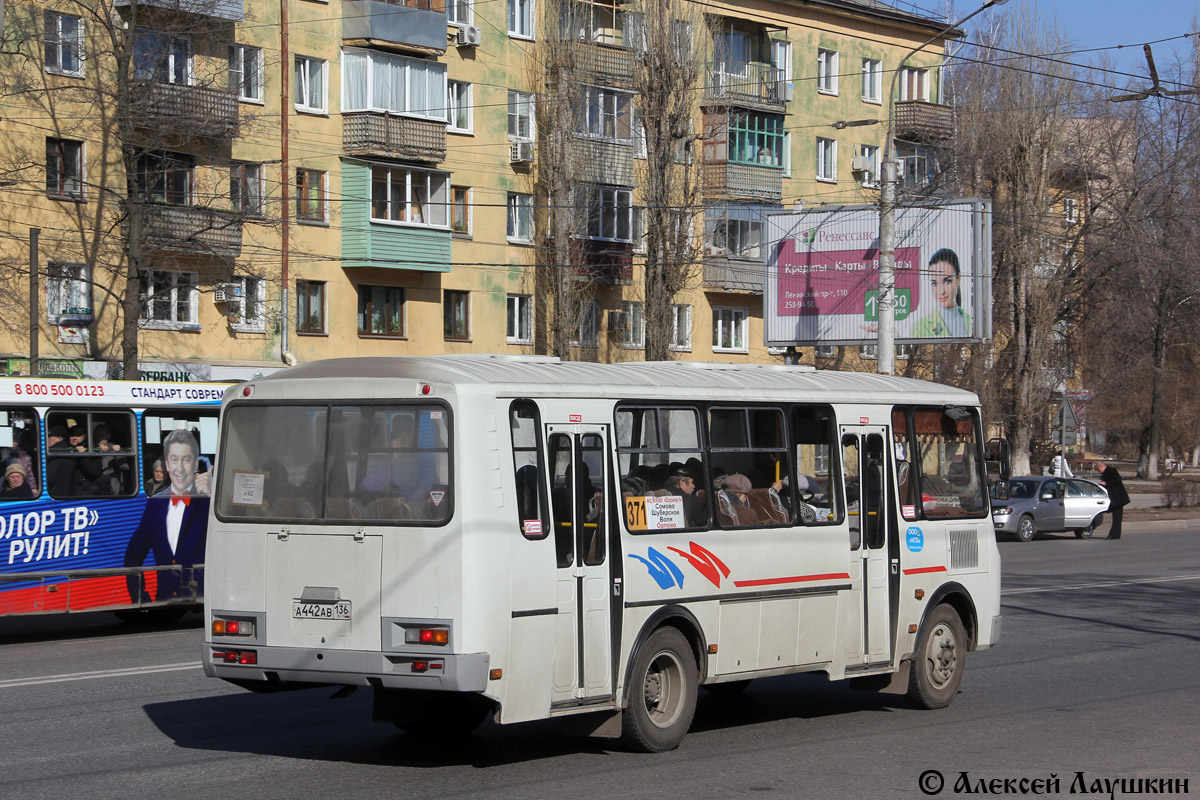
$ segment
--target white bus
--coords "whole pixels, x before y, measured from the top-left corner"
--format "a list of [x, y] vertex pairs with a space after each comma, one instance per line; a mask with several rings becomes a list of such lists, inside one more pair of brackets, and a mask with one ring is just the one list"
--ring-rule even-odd
[[223, 404], [217, 478], [207, 555], [205, 673], [259, 692], [324, 684], [372, 687], [375, 717], [409, 730], [471, 730], [491, 711], [499, 723], [568, 716], [597, 736], [619, 736], [634, 750], [657, 751], [675, 748], [690, 726], [699, 687], [735, 692], [757, 677], [809, 671], [907, 695], [918, 707], [945, 707], [959, 690], [967, 652], [992, 647], [1000, 633], [1000, 565], [987, 496], [979, 401], [969, 392], [909, 379], [788, 367], [680, 363], [588, 364], [533, 357], [347, 358], [301, 365], [227, 391]]

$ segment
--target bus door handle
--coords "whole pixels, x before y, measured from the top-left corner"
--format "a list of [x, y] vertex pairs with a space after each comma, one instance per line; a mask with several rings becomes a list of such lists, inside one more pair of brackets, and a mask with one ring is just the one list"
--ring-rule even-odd
[[891, 559], [891, 571], [893, 575], [899, 574], [899, 563], [898, 559]]
[[289, 537], [290, 533], [290, 527], [284, 526], [278, 531], [277, 536], [278, 540], [282, 541], [286, 541]]
[[581, 566], [573, 567], [571, 573], [572, 577], [581, 578], [586, 577], [587, 573], [586, 567]]

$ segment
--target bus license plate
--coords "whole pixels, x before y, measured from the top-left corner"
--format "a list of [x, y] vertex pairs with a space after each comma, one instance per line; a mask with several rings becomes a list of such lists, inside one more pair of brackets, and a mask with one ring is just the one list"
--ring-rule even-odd
[[310, 603], [294, 601], [293, 606], [293, 618], [301, 619], [351, 620], [351, 604], [348, 600], [335, 603]]

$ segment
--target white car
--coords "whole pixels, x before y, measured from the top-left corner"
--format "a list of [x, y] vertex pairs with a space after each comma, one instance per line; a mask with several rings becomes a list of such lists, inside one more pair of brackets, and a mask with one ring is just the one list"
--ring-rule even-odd
[[1031, 541], [1038, 532], [1073, 531], [1078, 538], [1089, 538], [1094, 531], [1098, 517], [1109, 509], [1109, 499], [1106, 489], [1098, 483], [1080, 478], [1059, 478], [1051, 476], [1026, 476], [1009, 480], [1007, 499], [992, 498], [992, 511], [995, 531], [1014, 534], [1020, 541]]

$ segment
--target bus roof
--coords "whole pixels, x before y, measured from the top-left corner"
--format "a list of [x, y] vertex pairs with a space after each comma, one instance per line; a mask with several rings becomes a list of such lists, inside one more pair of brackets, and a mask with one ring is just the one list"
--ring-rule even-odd
[[[403, 379], [460, 386], [485, 385], [494, 388], [498, 396], [532, 396], [693, 398], [731, 400], [776, 393], [842, 401], [979, 405], [977, 397], [971, 392], [926, 381], [867, 373], [822, 371], [807, 367], [776, 365], [741, 365], [701, 362], [630, 362], [615, 364], [563, 362], [551, 357], [471, 354], [458, 356], [368, 357], [323, 360], [297, 365], [252, 382], [264, 388], [311, 380], [336, 380], [341, 384], [342, 396], [378, 396], [379, 380]], [[354, 388], [360, 380], [361, 390]]]

